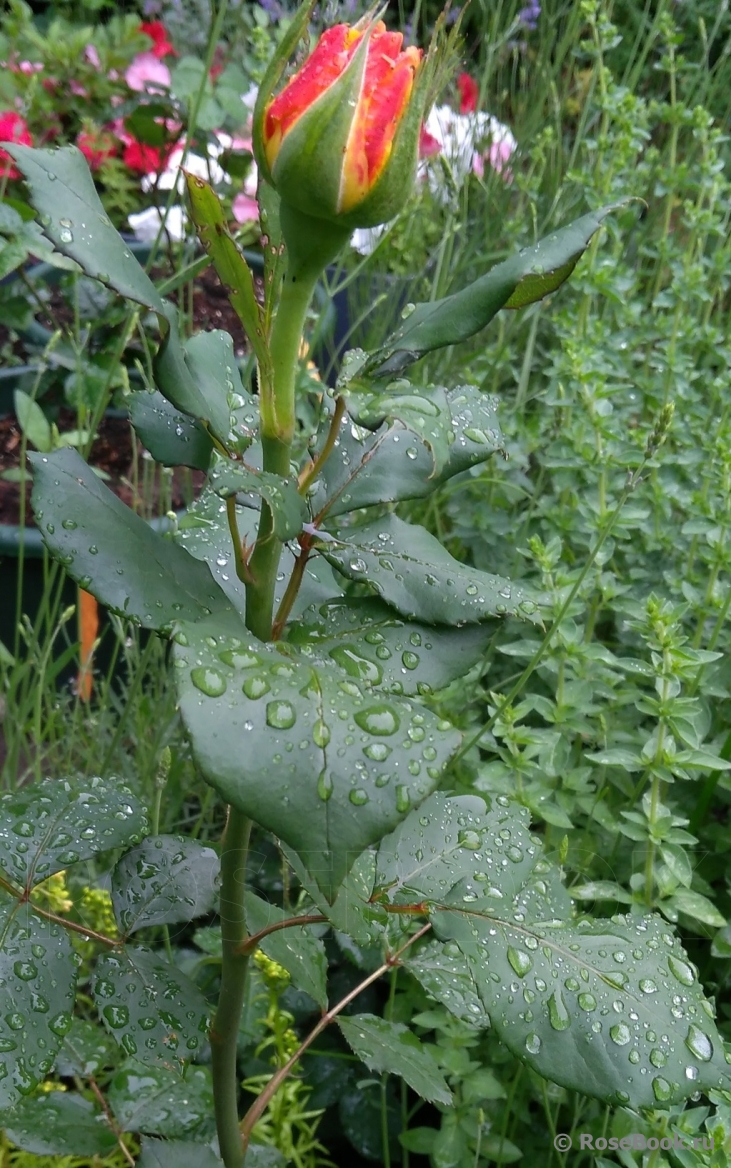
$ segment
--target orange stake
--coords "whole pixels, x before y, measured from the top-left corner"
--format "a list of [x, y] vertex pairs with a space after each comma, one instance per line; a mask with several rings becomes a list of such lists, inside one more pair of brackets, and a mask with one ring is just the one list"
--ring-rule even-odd
[[78, 604], [80, 647], [80, 667], [77, 679], [77, 691], [82, 701], [88, 702], [91, 697], [93, 681], [92, 669], [94, 648], [98, 633], [99, 621], [97, 599], [83, 589], [78, 588]]

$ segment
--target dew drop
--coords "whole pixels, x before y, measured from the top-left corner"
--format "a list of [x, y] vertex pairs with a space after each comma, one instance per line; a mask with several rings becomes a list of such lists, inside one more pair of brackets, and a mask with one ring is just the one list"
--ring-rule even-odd
[[361, 729], [368, 733], [388, 736], [396, 733], [400, 725], [400, 721], [396, 713], [391, 707], [384, 705], [375, 705], [356, 712], [354, 716], [355, 721]]
[[713, 1056], [713, 1047], [709, 1036], [704, 1032], [694, 1025], [690, 1025], [685, 1041], [686, 1046], [694, 1055], [702, 1061], [710, 1061]]
[[627, 1024], [620, 1022], [611, 1027], [609, 1031], [610, 1037], [615, 1044], [622, 1046], [630, 1042], [631, 1038], [631, 1031]]
[[531, 971], [533, 964], [531, 957], [523, 951], [509, 946], [507, 950], [507, 957], [509, 962], [515, 973], [522, 977], [526, 976]]
[[561, 1031], [567, 1029], [570, 1025], [571, 1020], [560, 990], [556, 989], [548, 1000], [549, 1018], [551, 1026], [554, 1030]]
[[283, 700], [276, 700], [267, 703], [266, 710], [266, 721], [269, 726], [275, 729], [289, 729], [296, 723], [296, 713], [294, 708], [290, 702]]
[[222, 674], [213, 668], [197, 666], [191, 670], [191, 680], [198, 690], [210, 697], [220, 697], [226, 690], [226, 681]]
[[244, 682], [242, 688], [244, 694], [251, 700], [257, 700], [265, 694], [270, 691], [270, 684], [264, 676], [254, 676], [247, 678]]
[[349, 799], [351, 803], [357, 806], [363, 806], [369, 802], [369, 797], [367, 792], [362, 789], [352, 789], [349, 794]]
[[653, 1094], [658, 1102], [667, 1102], [670, 1098], [672, 1094], [672, 1089], [670, 1083], [662, 1077], [655, 1077], [652, 1081]]
[[693, 971], [689, 964], [671, 955], [668, 958], [668, 964], [670, 971], [679, 982], [686, 986], [693, 986], [695, 979]]
[[527, 1036], [525, 1043], [526, 1050], [531, 1054], [536, 1055], [539, 1053], [542, 1045], [540, 1037], [536, 1033], [532, 1033]]

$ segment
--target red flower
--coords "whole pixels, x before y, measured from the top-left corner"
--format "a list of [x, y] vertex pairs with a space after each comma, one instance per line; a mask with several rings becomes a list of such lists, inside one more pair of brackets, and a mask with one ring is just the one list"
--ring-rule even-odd
[[168, 55], [178, 55], [172, 44], [168, 39], [168, 34], [162, 22], [158, 21], [144, 22], [138, 26], [138, 31], [142, 32], [149, 37], [153, 42], [153, 46], [150, 51], [156, 58], [162, 58]]
[[460, 94], [460, 114], [466, 114], [476, 112], [478, 104], [479, 94], [479, 86], [473, 77], [467, 73], [464, 72], [458, 75], [457, 82]]
[[123, 162], [130, 170], [143, 174], [162, 171], [172, 148], [150, 146], [133, 139], [124, 147]]
[[[12, 142], [28, 146], [33, 146], [33, 141], [24, 118], [15, 111], [1, 111], [0, 116], [0, 141]], [[20, 178], [20, 172], [14, 165], [7, 152], [0, 148], [0, 178], [7, 177], [11, 179]]]
[[96, 130], [82, 131], [78, 134], [76, 141], [77, 146], [87, 160], [91, 169], [96, 170], [105, 162], [116, 155], [117, 150], [115, 141], [112, 135], [108, 132]]
[[[406, 113], [422, 54], [415, 46], [402, 50], [402, 33], [388, 31], [381, 20], [371, 28], [364, 54], [360, 50], [366, 30], [341, 24], [325, 31], [305, 64], [266, 108], [262, 129], [265, 162], [281, 195], [305, 212], [325, 219], [347, 214], [363, 203], [375, 188], [390, 161], [396, 135]], [[405, 165], [410, 186], [416, 150], [397, 163], [399, 172]], [[340, 112], [344, 105], [352, 107], [352, 115], [345, 120]], [[399, 209], [397, 205], [383, 216], [387, 219]]]

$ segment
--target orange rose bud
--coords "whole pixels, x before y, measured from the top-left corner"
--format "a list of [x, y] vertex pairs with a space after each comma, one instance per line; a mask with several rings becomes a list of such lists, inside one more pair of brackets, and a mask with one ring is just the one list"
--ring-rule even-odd
[[257, 159], [265, 174], [285, 203], [310, 216], [348, 227], [375, 225], [393, 217], [403, 205], [413, 185], [417, 161], [422, 97], [414, 104], [415, 80], [423, 54], [417, 47], [402, 48], [403, 34], [387, 31], [383, 21], [363, 27], [340, 24], [326, 31], [302, 68], [264, 109], [258, 139], [263, 158]]

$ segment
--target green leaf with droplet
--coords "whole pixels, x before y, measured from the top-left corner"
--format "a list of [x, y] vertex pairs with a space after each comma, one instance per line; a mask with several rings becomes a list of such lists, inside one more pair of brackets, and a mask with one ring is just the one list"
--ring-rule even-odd
[[[288, 971], [296, 988], [305, 992], [325, 1010], [327, 1006], [326, 980], [327, 976], [327, 960], [323, 942], [306, 925], [292, 927], [271, 933], [261, 940], [260, 947], [264, 953]], [[244, 904], [247, 928], [250, 935], [292, 917], [293, 913], [287, 913], [257, 896], [252, 892], [246, 891]]]
[[402, 963], [430, 995], [443, 1005], [459, 1020], [474, 1029], [489, 1028], [490, 1021], [472, 975], [458, 946], [453, 943], [443, 944], [432, 939], [415, 953], [411, 949], [402, 956]]
[[38, 917], [28, 902], [21, 902], [0, 889], [0, 985], [2, 989], [2, 1009], [0, 1013], [0, 1110], [13, 1106], [21, 1097], [30, 1095], [50, 1073], [63, 1037], [71, 1027], [78, 959], [72, 949], [68, 932], [55, 923]]
[[145, 1063], [158, 1064], [179, 1071], [198, 1054], [205, 1040], [209, 1011], [208, 1004], [192, 981], [164, 958], [146, 948], [125, 946], [105, 953], [98, 959], [93, 978], [92, 989], [101, 1021], [109, 1034], [127, 1055]]
[[190, 1067], [184, 1079], [163, 1066], [145, 1066], [136, 1060], [128, 1060], [115, 1074], [108, 1089], [108, 1100], [116, 1119], [123, 1131], [138, 1132], [162, 1136], [168, 1139], [179, 1139], [191, 1134], [210, 1139], [212, 1134], [213, 1096], [209, 1067], [199, 1066]]
[[[482, 836], [478, 871], [457, 883], [441, 904], [455, 907], [432, 910], [432, 924], [441, 941], [458, 946], [496, 1032], [509, 1049], [545, 1077], [576, 1091], [614, 1103], [644, 1107], [671, 1106], [699, 1090], [730, 1086], [731, 1080], [722, 1042], [695, 970], [664, 920], [656, 916], [571, 920], [562, 901], [557, 869], [543, 858], [528, 831], [525, 812], [511, 807]], [[481, 870], [490, 874], [488, 882], [478, 877]]]
[[130, 420], [140, 440], [156, 461], [166, 466], [185, 466], [204, 471], [208, 468], [213, 447], [212, 441], [201, 422], [178, 410], [158, 391], [151, 393], [140, 391], [129, 395], [125, 400], [130, 416]]
[[88, 276], [95, 278], [123, 296], [162, 315], [165, 304], [148, 276], [110, 221], [100, 200], [86, 158], [75, 146], [45, 149], [9, 144], [7, 152], [12, 154], [28, 185], [31, 202], [39, 213], [39, 221], [44, 233], [61, 253], [74, 259]]
[[116, 1044], [112, 1041], [100, 1026], [92, 1022], [74, 1017], [69, 1030], [64, 1037], [54, 1067], [55, 1072], [62, 1076], [88, 1077], [97, 1075], [99, 1071], [116, 1064], [118, 1057]]
[[63, 449], [48, 455], [29, 454], [33, 467], [33, 503], [44, 540], [52, 554], [61, 560], [70, 576], [109, 608], [149, 629], [167, 630], [177, 618], [195, 620], [211, 611], [229, 609], [229, 602], [206, 567], [173, 542], [156, 533], [104, 485], [75, 450]]
[[117, 1139], [104, 1113], [94, 1108], [93, 1104], [76, 1093], [54, 1091], [20, 1102], [14, 1110], [3, 1115], [3, 1126], [6, 1138], [23, 1151], [37, 1155], [60, 1157], [107, 1157], [117, 1146]]
[[[425, 497], [432, 493], [438, 484], [471, 467], [485, 461], [502, 448], [502, 437], [497, 421], [497, 400], [473, 386], [464, 385], [452, 390], [439, 390], [446, 398], [448, 409], [446, 458], [435, 474], [435, 460], [424, 441], [400, 419], [391, 424], [385, 423], [374, 433], [361, 427], [342, 425], [335, 450], [327, 461], [312, 500], [313, 512], [317, 514], [326, 507], [330, 517], [375, 504]], [[329, 430], [329, 417], [319, 440], [321, 445]]]
[[0, 797], [0, 866], [8, 877], [24, 889], [28, 889], [71, 865], [113, 848], [124, 847], [137, 842], [148, 830], [147, 812], [127, 787], [119, 781], [89, 778], [85, 780], [49, 779]]
[[275, 535], [279, 540], [284, 541], [294, 538], [310, 518], [305, 500], [298, 492], [296, 480], [284, 478], [274, 473], [257, 471], [222, 458], [216, 458], [209, 477], [210, 488], [218, 496], [224, 498], [235, 496], [242, 506], [259, 509], [261, 498], [266, 501], [273, 517]]
[[237, 620], [217, 618], [181, 626], [174, 649], [181, 712], [203, 774], [227, 800], [296, 850], [329, 900], [362, 850], [381, 837], [433, 790], [460, 738], [456, 731], [425, 708], [405, 698], [379, 695], [344, 675], [334, 664], [301, 654], [292, 645], [258, 643]]
[[[450, 797], [438, 792], [433, 794], [389, 835], [382, 839], [377, 856], [376, 885], [391, 903], [407, 903], [416, 900], [444, 902], [456, 884], [468, 879], [479, 888], [483, 896], [511, 903], [520, 888], [522, 874], [531, 868], [541, 842], [537, 838], [525, 840], [525, 828], [504, 799], [489, 809], [482, 797], [474, 795]], [[562, 889], [563, 894], [553, 906], [559, 915], [570, 914], [570, 899]], [[520, 844], [510, 843], [515, 833], [520, 833]], [[514, 868], [520, 875], [516, 880]]]
[[452, 1094], [433, 1056], [407, 1027], [370, 1014], [360, 1014], [348, 1017], [338, 1016], [338, 1025], [351, 1048], [369, 1070], [399, 1075], [420, 1096], [430, 1102], [450, 1106], [453, 1102]]
[[500, 264], [465, 288], [442, 299], [417, 305], [414, 310], [368, 362], [365, 372], [379, 376], [397, 373], [432, 350], [462, 342], [485, 327], [502, 307], [519, 308], [541, 299], [559, 287], [568, 277], [607, 215], [628, 205], [631, 200], [623, 200], [587, 214]]
[[365, 850], [352, 866], [340, 887], [334, 901], [331, 905], [321, 892], [297, 853], [285, 845], [281, 845], [284, 855], [302, 885], [319, 911], [326, 916], [336, 930], [346, 934], [359, 945], [369, 947], [383, 939], [388, 919], [383, 907], [370, 901], [374, 883], [376, 856], [370, 849]]
[[456, 626], [483, 621], [492, 616], [509, 614], [537, 618], [537, 605], [525, 590], [503, 577], [489, 574], [459, 563], [425, 528], [404, 522], [391, 513], [361, 527], [338, 529], [332, 535], [324, 534], [317, 546], [331, 564], [352, 580], [371, 584], [381, 598], [408, 619]]
[[224, 444], [228, 443], [231, 426], [231, 395], [244, 396], [230, 335], [220, 330], [198, 333], [183, 344], [179, 334], [178, 311], [171, 305], [166, 305], [164, 317], [168, 324], [158, 350], [153, 359], [153, 373], [157, 388], [173, 405], [192, 417], [205, 422], [212, 433]]
[[[193, 557], [207, 564], [213, 578], [238, 612], [243, 615], [245, 611], [245, 587], [236, 574], [225, 504], [210, 488], [206, 487], [180, 520], [174, 539]], [[342, 591], [329, 564], [320, 556], [311, 556], [305, 571], [303, 581], [290, 617], [295, 618], [306, 608], [315, 602], [320, 603], [341, 595]], [[250, 545], [255, 539], [259, 516], [256, 510], [236, 505], [237, 526], [240, 538]], [[275, 608], [280, 603], [295, 560], [294, 554], [285, 546], [280, 561], [280, 569], [275, 589]]]
[[126, 936], [145, 926], [187, 922], [208, 913], [217, 900], [220, 863], [216, 851], [195, 841], [170, 835], [148, 837], [124, 856], [117, 864], [112, 875], [112, 902], [120, 932]]
[[223, 1162], [208, 1144], [177, 1140], [162, 1140], [143, 1136], [141, 1143], [141, 1153], [137, 1163], [137, 1168], [222, 1168]]
[[494, 632], [487, 626], [470, 626], [463, 629], [434, 626], [426, 627], [394, 617], [393, 610], [378, 600], [353, 598], [310, 607], [291, 626], [288, 638], [305, 652], [311, 651], [321, 658], [330, 658], [351, 677], [381, 690], [398, 694], [429, 694], [464, 676], [484, 655]]
[[441, 386], [413, 387], [405, 380], [387, 385], [383, 392], [361, 392], [349, 393], [347, 397], [347, 408], [349, 414], [357, 424], [374, 431], [385, 422], [399, 421], [409, 431], [417, 435], [428, 449], [433, 460], [429, 477], [433, 479], [442, 471], [448, 460], [451, 430], [451, 417], [446, 390]]

